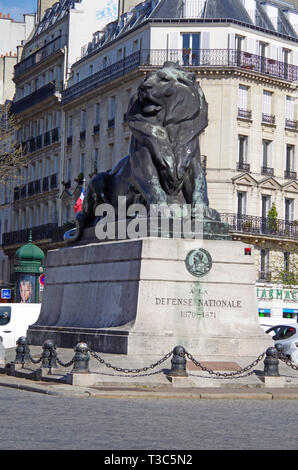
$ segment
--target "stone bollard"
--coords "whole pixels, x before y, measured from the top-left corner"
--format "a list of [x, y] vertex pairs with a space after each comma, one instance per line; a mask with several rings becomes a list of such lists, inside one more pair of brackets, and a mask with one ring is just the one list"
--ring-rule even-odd
[[43, 343], [42, 364], [42, 368], [46, 368], [49, 369], [49, 375], [53, 374], [52, 373], [52, 369], [53, 369], [57, 368], [57, 364], [56, 359], [57, 361], [56, 345], [54, 341], [52, 340], [48, 340]]
[[16, 354], [14, 362], [14, 364], [22, 364], [22, 368], [24, 368], [24, 364], [30, 362], [30, 350], [27, 339], [26, 337], [21, 337], [17, 340], [16, 345]]
[[170, 376], [168, 377], [188, 377], [187, 370], [186, 372], [186, 367], [187, 361], [185, 355], [185, 348], [181, 346], [178, 346], [174, 348], [173, 353], [173, 357], [171, 361], [172, 366], [171, 370], [168, 375]]
[[280, 377], [279, 370], [278, 350], [274, 347], [271, 347], [266, 350], [266, 357], [264, 361], [264, 376], [267, 377]]
[[89, 348], [87, 344], [82, 342], [78, 343], [74, 349], [75, 352], [73, 370], [72, 368], [72, 373], [89, 373], [89, 363], [90, 359], [89, 354]]
[[94, 373], [89, 373], [89, 363], [90, 359], [89, 354], [89, 346], [85, 343], [81, 342], [74, 348], [75, 354], [73, 360], [73, 368], [71, 373], [67, 374], [67, 383], [71, 385], [78, 386], [91, 386], [95, 384], [98, 379], [98, 375]]

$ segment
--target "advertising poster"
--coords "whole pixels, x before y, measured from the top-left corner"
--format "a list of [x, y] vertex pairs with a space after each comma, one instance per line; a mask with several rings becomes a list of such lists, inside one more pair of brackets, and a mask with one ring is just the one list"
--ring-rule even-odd
[[16, 290], [16, 302], [19, 303], [35, 303], [36, 289], [36, 278], [34, 275], [28, 274], [21, 274], [18, 279], [17, 281]]

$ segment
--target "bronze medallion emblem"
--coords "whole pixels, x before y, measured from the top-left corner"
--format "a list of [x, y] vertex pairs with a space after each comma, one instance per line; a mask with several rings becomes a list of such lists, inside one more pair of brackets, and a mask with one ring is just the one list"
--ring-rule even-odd
[[195, 249], [190, 252], [187, 256], [186, 261], [185, 260], [187, 270], [194, 276], [201, 277], [209, 273], [212, 267], [212, 258], [209, 252], [203, 249]]

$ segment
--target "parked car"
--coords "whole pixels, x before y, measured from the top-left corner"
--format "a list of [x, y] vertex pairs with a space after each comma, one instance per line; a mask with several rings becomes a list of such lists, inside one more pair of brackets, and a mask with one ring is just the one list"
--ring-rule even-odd
[[16, 341], [22, 336], [26, 336], [28, 327], [36, 322], [39, 316], [41, 305], [39, 304], [0, 304], [0, 335], [3, 340], [3, 345], [5, 349], [16, 347]]
[[275, 345], [279, 344], [283, 347], [283, 352], [293, 363], [298, 364], [298, 326], [290, 325], [277, 325], [267, 329], [266, 333], [271, 335], [274, 341]]

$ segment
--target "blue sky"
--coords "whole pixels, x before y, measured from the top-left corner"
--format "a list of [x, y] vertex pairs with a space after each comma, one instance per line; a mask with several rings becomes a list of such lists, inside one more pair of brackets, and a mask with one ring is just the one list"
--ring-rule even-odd
[[15, 20], [18, 21], [22, 21], [23, 19], [23, 14], [26, 13], [34, 13], [36, 12], [37, 0], [0, 0], [0, 12], [4, 13], [5, 14], [10, 13], [11, 17]]

